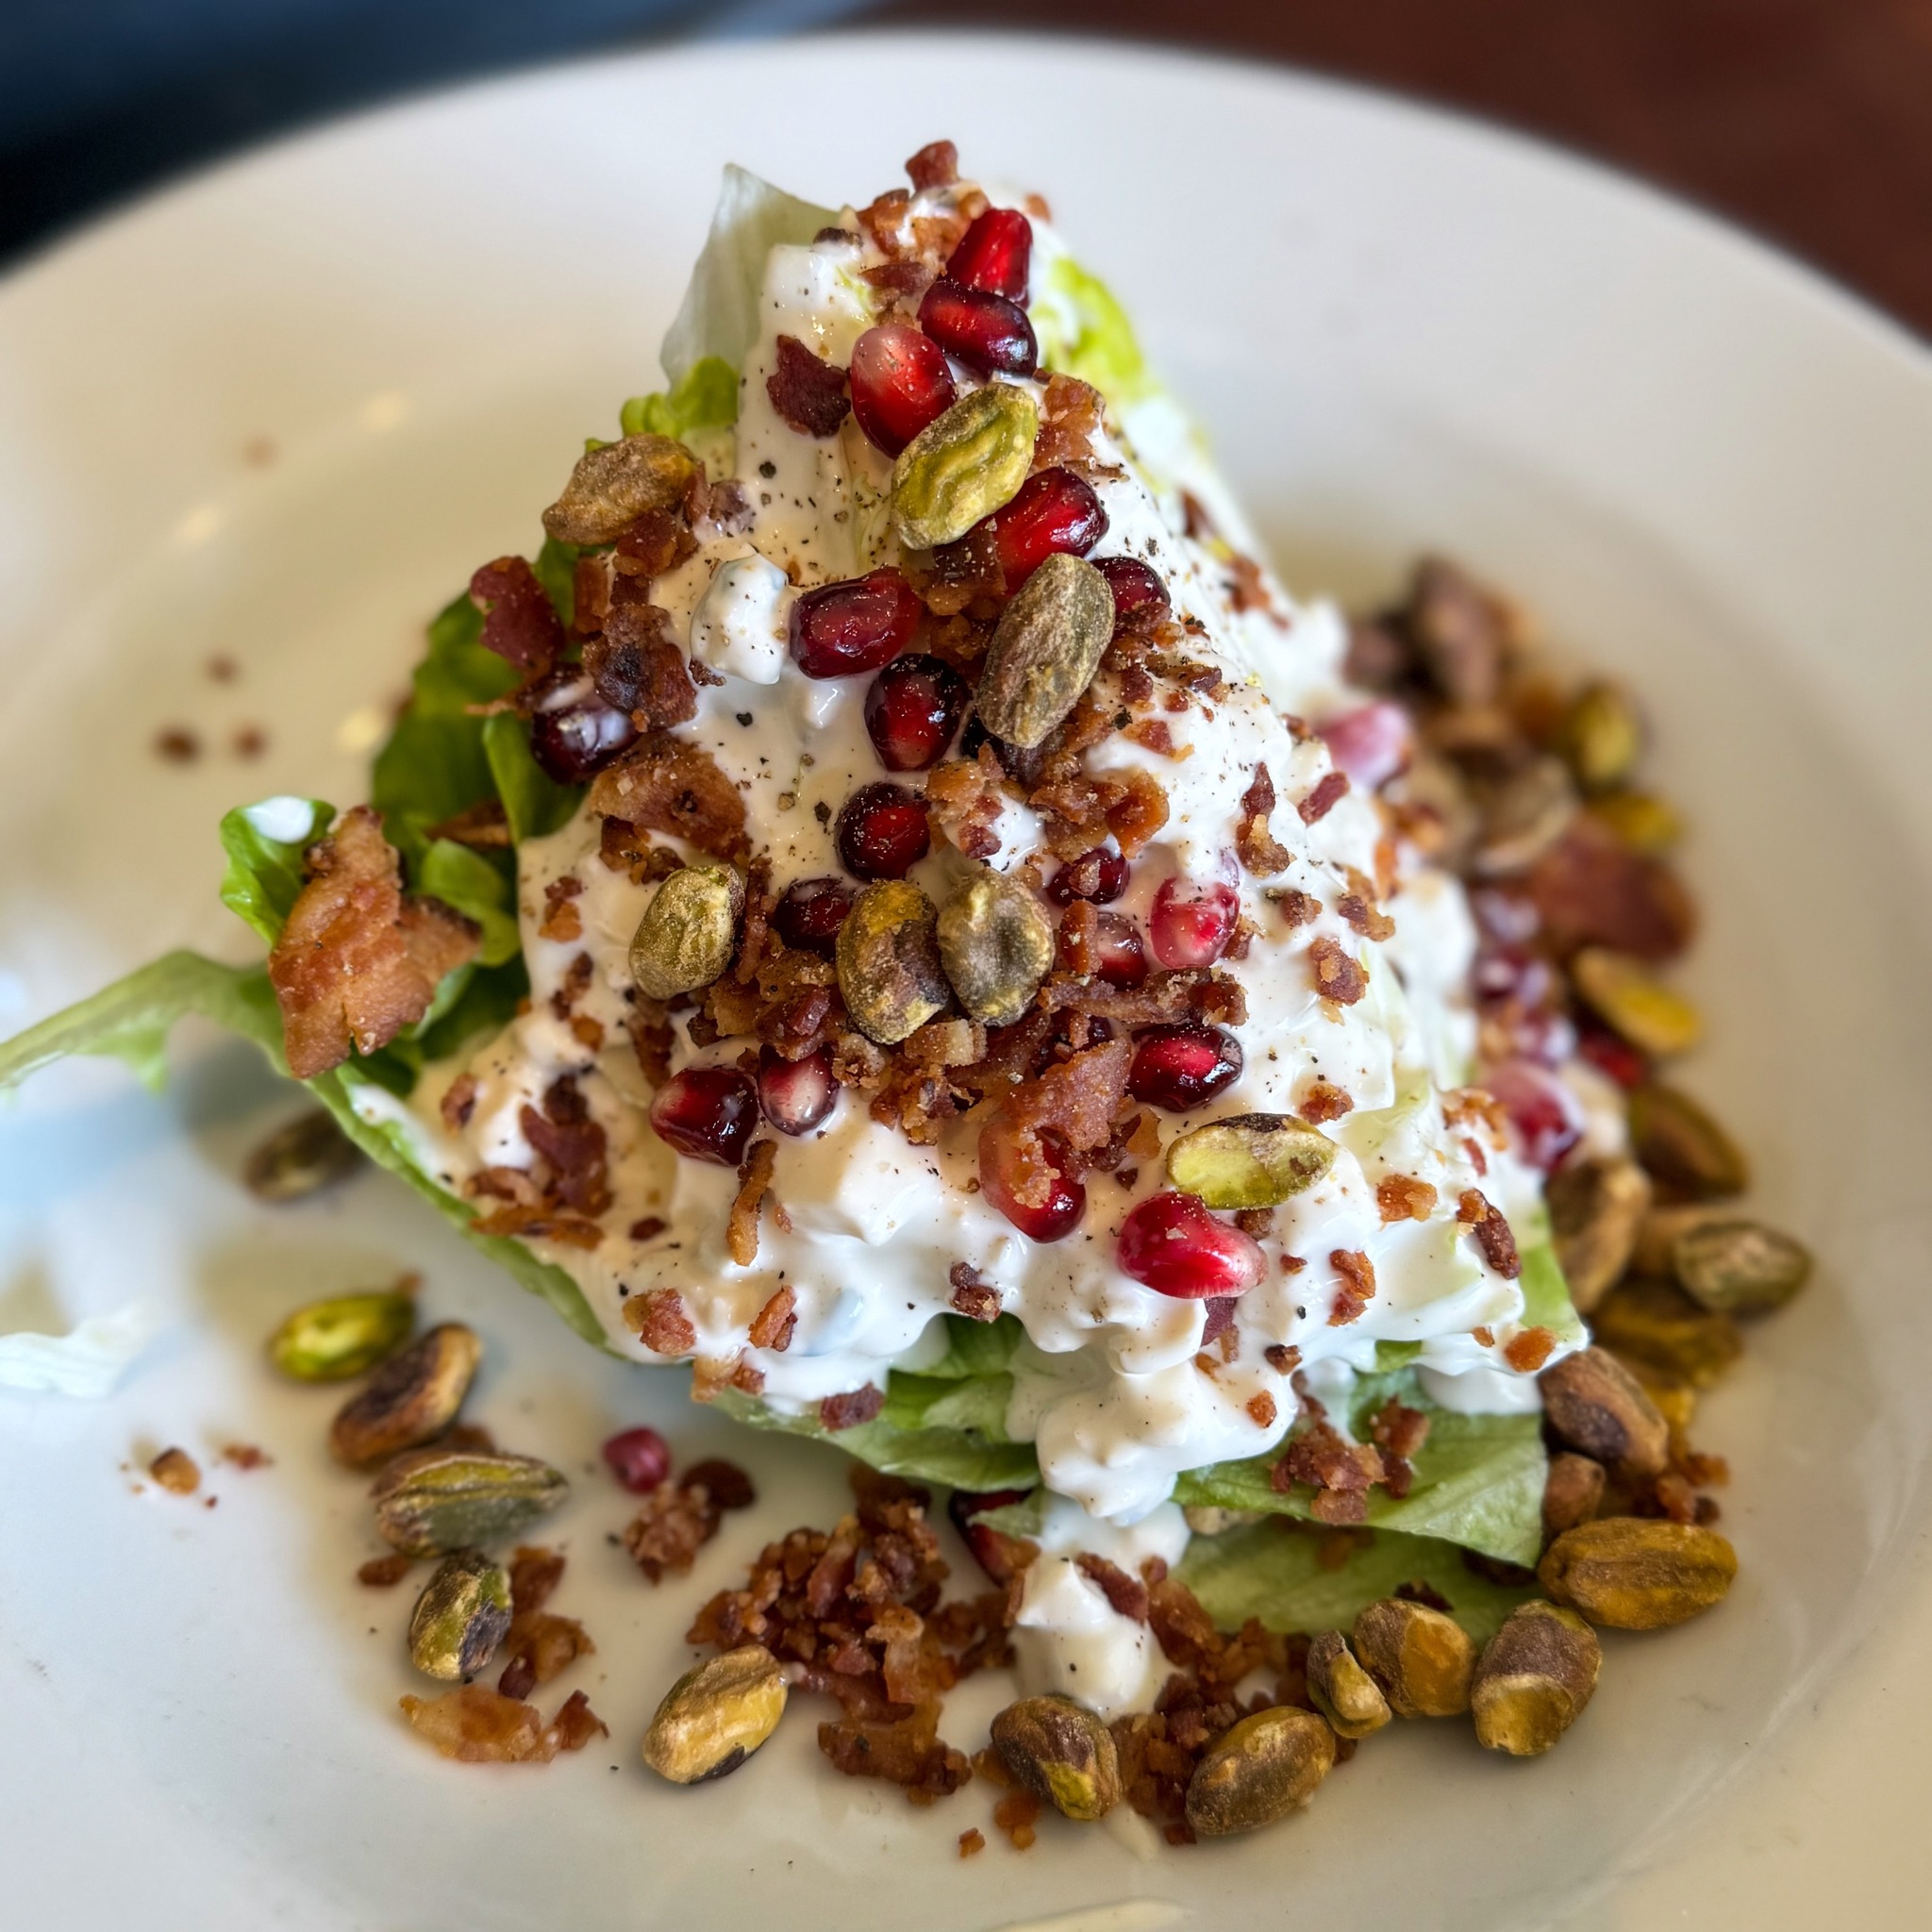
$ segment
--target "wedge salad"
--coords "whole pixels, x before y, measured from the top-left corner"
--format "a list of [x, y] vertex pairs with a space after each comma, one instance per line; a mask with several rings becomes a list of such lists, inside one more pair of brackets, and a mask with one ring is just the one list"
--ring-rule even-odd
[[[193, 1011], [251, 1037], [374, 1160], [407, 1181], [594, 1347], [691, 1375], [691, 1395], [755, 1427], [829, 1441], [882, 1476], [939, 1486], [1006, 1596], [999, 1625], [1027, 1694], [993, 1731], [1014, 1784], [1078, 1818], [1092, 1783], [1039, 1770], [1119, 1758], [1174, 1685], [1179, 1587], [1221, 1662], [1191, 1664], [1228, 1722], [1196, 1726], [1177, 1835], [1214, 1836], [1292, 1807], [1376, 1721], [1461, 1708], [1505, 1683], [1517, 1749], [1546, 1749], [1591, 1694], [1603, 1565], [1629, 1584], [1629, 1551], [1552, 1553], [1598, 1515], [1697, 1556], [1704, 1609], [1729, 1579], [1706, 1488], [1720, 1472], [1667, 1431], [1669, 1360], [1592, 1347], [1583, 1319], [1649, 1238], [1681, 1320], [1727, 1322], [1782, 1291], [1687, 1296], [1672, 1242], [1722, 1225], [1729, 1143], [1651, 1068], [1695, 1024], [1653, 970], [1690, 939], [1690, 910], [1628, 776], [1640, 734], [1611, 686], [1557, 691], [1507, 606], [1447, 565], [1426, 564], [1399, 612], [1361, 625], [1277, 583], [1191, 421], [1150, 372], [1114, 296], [1069, 253], [1040, 200], [962, 178], [942, 142], [866, 207], [814, 208], [734, 169], [663, 356], [664, 389], [631, 399], [571, 465], [532, 557], [488, 560], [441, 616], [361, 805], [276, 796], [228, 814], [223, 899], [269, 947], [247, 970], [175, 953], [0, 1049], [5, 1081], [65, 1053], [117, 1053], [152, 1073], [173, 1021]], [[782, 1648], [743, 1607], [707, 1616], [741, 1702]], [[902, 1487], [861, 1489], [864, 1534], [899, 1534]], [[1228, 1657], [1307, 1687], [1243, 1706]], [[1234, 1735], [1275, 1781], [1256, 1799]]]

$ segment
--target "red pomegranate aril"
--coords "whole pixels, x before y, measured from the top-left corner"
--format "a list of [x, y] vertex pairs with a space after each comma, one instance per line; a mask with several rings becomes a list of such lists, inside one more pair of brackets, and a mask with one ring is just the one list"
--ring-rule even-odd
[[1171, 609], [1171, 596], [1163, 580], [1150, 566], [1141, 560], [1125, 557], [1110, 557], [1094, 560], [1094, 566], [1107, 580], [1113, 594], [1116, 630], [1143, 615], [1163, 616]]
[[1028, 291], [1032, 230], [1028, 218], [1018, 209], [990, 208], [975, 218], [955, 248], [946, 265], [947, 277], [968, 288], [992, 292], [1024, 305]]
[[924, 612], [920, 598], [897, 570], [880, 569], [864, 577], [833, 583], [807, 591], [793, 603], [790, 623], [790, 649], [793, 659], [807, 675], [820, 679], [873, 672], [882, 668], [909, 645]]
[[791, 882], [772, 913], [772, 925], [786, 945], [830, 958], [835, 954], [837, 939], [856, 895], [846, 882], [831, 875]]
[[757, 1083], [759, 1104], [772, 1127], [788, 1136], [801, 1136], [822, 1124], [833, 1112], [840, 1088], [833, 1074], [830, 1048], [824, 1048], [797, 1060], [787, 1059], [769, 1044], [761, 1047]]
[[955, 1526], [991, 1582], [1004, 1585], [1015, 1574], [1024, 1547], [1021, 1541], [975, 1521], [976, 1517], [1027, 1499], [1032, 1491], [1008, 1490], [981, 1492], [954, 1490], [948, 1497], [947, 1511]]
[[943, 756], [958, 730], [972, 695], [963, 678], [941, 658], [921, 654], [900, 657], [878, 673], [867, 693], [864, 709], [866, 728], [881, 762], [891, 772], [927, 770]]
[[1129, 881], [1129, 864], [1123, 855], [1098, 846], [1059, 867], [1044, 891], [1052, 902], [1065, 907], [1076, 898], [1099, 905], [1110, 904], [1124, 893]]
[[1141, 937], [1132, 920], [1124, 914], [1101, 912], [1098, 917], [1093, 947], [1096, 961], [1094, 974], [1102, 983], [1119, 990], [1133, 990], [1144, 984], [1150, 969]]
[[1472, 987], [1477, 998], [1485, 1002], [1513, 1000], [1527, 1008], [1544, 1005], [1557, 996], [1558, 991], [1555, 969], [1542, 957], [1515, 946], [1479, 949], [1472, 969]]
[[1219, 1028], [1188, 1022], [1147, 1028], [1138, 1033], [1127, 1082], [1128, 1092], [1135, 1099], [1171, 1112], [1187, 1113], [1209, 1101], [1239, 1078], [1243, 1067], [1243, 1052], [1235, 1035]]
[[881, 782], [863, 787], [847, 800], [835, 824], [835, 841], [841, 863], [856, 876], [869, 881], [900, 878], [931, 849], [926, 803], [921, 796], [898, 785]]
[[668, 1477], [672, 1464], [671, 1452], [663, 1438], [649, 1426], [640, 1426], [615, 1434], [602, 1444], [602, 1456], [621, 1487], [636, 1494], [649, 1493]]
[[921, 304], [918, 319], [922, 328], [950, 356], [982, 375], [1004, 374], [1030, 377], [1039, 367], [1036, 336], [1024, 310], [1008, 297], [941, 277], [931, 285]]
[[1507, 1000], [1482, 1011], [1482, 1039], [1486, 1052], [1531, 1060], [1550, 1068], [1559, 1067], [1577, 1051], [1576, 1028], [1567, 1013], [1551, 1008], [1524, 1008]]
[[1495, 1063], [1481, 1074], [1478, 1084], [1504, 1107], [1522, 1158], [1545, 1173], [1552, 1172], [1581, 1139], [1584, 1123], [1580, 1106], [1561, 1080], [1547, 1069], [1526, 1059], [1517, 1058]]
[[1014, 1191], [1019, 1156], [1014, 1128], [997, 1118], [982, 1130], [978, 1144], [978, 1163], [982, 1192], [993, 1207], [1032, 1241], [1045, 1244], [1063, 1239], [1078, 1225], [1084, 1214], [1087, 1197], [1084, 1186], [1066, 1173], [1063, 1156], [1049, 1137], [1041, 1141], [1054, 1178], [1046, 1200], [1038, 1207], [1021, 1203]]
[[1522, 892], [1493, 886], [1475, 888], [1470, 894], [1470, 904], [1479, 934], [1487, 943], [1499, 947], [1524, 947], [1538, 935], [1541, 920], [1534, 902]]
[[1173, 876], [1158, 888], [1149, 918], [1149, 937], [1154, 956], [1165, 967], [1175, 970], [1208, 967], [1219, 959], [1235, 932], [1240, 911], [1239, 896], [1233, 886], [1221, 880], [1197, 881]]
[[1216, 1219], [1196, 1196], [1167, 1190], [1139, 1204], [1125, 1216], [1117, 1241], [1117, 1260], [1124, 1273], [1160, 1293], [1176, 1298], [1198, 1300], [1240, 1295], [1257, 1284], [1265, 1269], [1265, 1256], [1257, 1242], [1239, 1228]]
[[929, 337], [909, 325], [880, 325], [861, 335], [854, 348], [848, 374], [852, 410], [867, 438], [886, 455], [894, 457], [956, 400], [956, 386], [943, 350]]
[[530, 749], [541, 769], [557, 784], [582, 785], [638, 740], [639, 733], [630, 716], [605, 702], [579, 668], [552, 673], [540, 686], [531, 721]]
[[1337, 716], [1317, 727], [1336, 764], [1346, 773], [1354, 788], [1373, 791], [1407, 768], [1412, 752], [1413, 731], [1407, 712], [1396, 704], [1379, 700]]
[[1575, 1046], [1578, 1056], [1626, 1091], [1641, 1086], [1649, 1076], [1649, 1066], [1643, 1053], [1609, 1030], [1587, 1022], [1579, 1030]]
[[1091, 485], [1071, 470], [1056, 467], [1036, 472], [991, 519], [996, 547], [1008, 591], [1016, 591], [1048, 556], [1058, 552], [1082, 557], [1108, 532], [1108, 517]]
[[732, 1068], [689, 1068], [667, 1080], [653, 1099], [649, 1116], [654, 1132], [677, 1153], [688, 1158], [732, 1168], [740, 1166], [759, 1117], [758, 1096], [750, 1077]]

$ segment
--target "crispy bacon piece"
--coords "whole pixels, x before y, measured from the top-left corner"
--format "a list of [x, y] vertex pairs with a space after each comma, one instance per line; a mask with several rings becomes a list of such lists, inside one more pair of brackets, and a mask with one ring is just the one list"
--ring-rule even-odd
[[1071, 860], [1113, 836], [1124, 857], [1134, 858], [1167, 822], [1171, 806], [1165, 791], [1151, 774], [1137, 769], [1097, 777], [1078, 773], [1053, 776], [1029, 792], [1028, 804], [1047, 821], [1048, 844], [1058, 858]]
[[430, 827], [425, 836], [431, 841], [442, 839], [478, 850], [508, 850], [513, 842], [505, 808], [499, 799], [492, 798], [480, 802]]
[[953, 141], [942, 139], [926, 144], [908, 158], [904, 166], [915, 192], [948, 187], [958, 180], [958, 150]]
[[1313, 1124], [1321, 1124], [1341, 1118], [1353, 1109], [1354, 1101], [1347, 1092], [1323, 1078], [1318, 1078], [1309, 1083], [1303, 1095], [1298, 1111], [1303, 1120]]
[[1365, 1251], [1338, 1250], [1330, 1252], [1329, 1261], [1341, 1278], [1329, 1318], [1330, 1326], [1347, 1325], [1359, 1318], [1375, 1292], [1375, 1273], [1373, 1262]]
[[974, 759], [943, 761], [928, 774], [925, 791], [929, 824], [967, 858], [989, 858], [999, 850], [999, 840], [992, 827], [1005, 803], [1005, 775], [990, 744], [981, 746]]
[[748, 1267], [756, 1260], [758, 1245], [758, 1224], [760, 1208], [771, 1187], [776, 1143], [768, 1138], [756, 1141], [746, 1157], [741, 1184], [729, 1211], [726, 1239], [728, 1251], [735, 1264]]
[[308, 1079], [340, 1064], [354, 1051], [373, 1054], [424, 1016], [443, 975], [475, 957], [480, 933], [475, 925], [433, 899], [406, 900], [401, 891], [399, 857], [382, 836], [379, 817], [366, 806], [343, 812], [329, 835], [312, 845], [305, 857], [308, 878], [269, 957], [268, 971], [282, 1013], [285, 1054], [291, 1074]]
[[990, 1323], [995, 1320], [1001, 1311], [998, 1291], [984, 1280], [974, 1267], [964, 1261], [953, 1265], [948, 1275], [952, 1291], [950, 1305], [954, 1310], [976, 1322]]
[[1314, 939], [1309, 947], [1309, 956], [1318, 992], [1323, 997], [1343, 1005], [1354, 1005], [1365, 995], [1367, 985], [1367, 973], [1360, 963], [1335, 939], [1324, 936]]
[[1534, 1374], [1542, 1368], [1556, 1346], [1557, 1338], [1550, 1329], [1541, 1326], [1532, 1326], [1520, 1332], [1505, 1344], [1503, 1353], [1511, 1367], [1524, 1374]]
[[1106, 1146], [1111, 1139], [1115, 1115], [1124, 1096], [1134, 1050], [1126, 1041], [1111, 1041], [1079, 1051], [1012, 1091], [1000, 1109], [1000, 1117], [1015, 1133], [1015, 1149], [1008, 1185], [1023, 1206], [1037, 1207], [1049, 1200], [1060, 1172], [1041, 1138], [1051, 1132], [1074, 1157]]
[[1256, 876], [1273, 876], [1287, 869], [1291, 855], [1273, 836], [1269, 828], [1269, 817], [1276, 806], [1276, 794], [1268, 767], [1264, 762], [1257, 766], [1252, 783], [1241, 800], [1241, 815], [1236, 833], [1237, 851], [1244, 867]]
[[520, 557], [503, 557], [476, 570], [469, 585], [470, 601], [485, 615], [480, 639], [483, 646], [523, 673], [526, 685], [550, 673], [566, 647], [566, 638], [560, 619], [530, 564]]
[[1297, 811], [1305, 824], [1313, 824], [1324, 817], [1349, 790], [1350, 782], [1346, 773], [1339, 769], [1332, 769], [1320, 779], [1315, 786], [1298, 804]]
[[654, 604], [620, 603], [611, 609], [603, 632], [584, 644], [583, 662], [601, 698], [615, 708], [628, 713], [641, 731], [654, 731], [683, 723], [696, 715], [695, 689], [671, 626], [668, 613]]
[[723, 1507], [704, 1484], [678, 1483], [667, 1477], [644, 1499], [638, 1515], [624, 1532], [625, 1547], [653, 1585], [668, 1574], [688, 1574], [700, 1549], [717, 1534]]
[[884, 1404], [884, 1391], [875, 1385], [868, 1384], [857, 1390], [825, 1397], [819, 1404], [819, 1418], [822, 1426], [829, 1432], [837, 1432], [873, 1421], [880, 1412]]
[[678, 1292], [672, 1289], [656, 1289], [627, 1297], [624, 1304], [624, 1319], [648, 1348], [662, 1356], [676, 1357], [691, 1354], [696, 1346], [696, 1333]]
[[1143, 1624], [1149, 1621], [1149, 1591], [1144, 1581], [1130, 1575], [1105, 1557], [1084, 1552], [1075, 1557], [1075, 1567], [1099, 1590], [1116, 1612]]
[[608, 1735], [608, 1727], [594, 1716], [583, 1692], [573, 1693], [547, 1727], [535, 1707], [481, 1685], [470, 1684], [429, 1700], [405, 1695], [399, 1704], [414, 1729], [444, 1757], [466, 1762], [548, 1762], [559, 1752], [578, 1751], [596, 1735]]
[[653, 731], [595, 776], [590, 808], [639, 829], [659, 831], [681, 837], [713, 858], [742, 863], [749, 852], [742, 798], [707, 752], [664, 731]]
[[508, 1697], [523, 1699], [533, 1687], [548, 1683], [580, 1657], [594, 1654], [596, 1647], [579, 1621], [552, 1614], [543, 1607], [560, 1580], [566, 1564], [562, 1554], [541, 1547], [518, 1547], [509, 1565], [513, 1619], [504, 1643], [507, 1663], [497, 1688]]
[[1031, 462], [1034, 470], [1091, 465], [1097, 458], [1092, 440], [1102, 426], [1104, 404], [1099, 391], [1082, 380], [1059, 374], [1048, 374], [1041, 408], [1041, 424]]
[[747, 1340], [753, 1347], [781, 1352], [788, 1349], [796, 1327], [795, 1291], [788, 1284], [776, 1291], [763, 1306], [749, 1326]]
[[595, 1217], [609, 1206], [606, 1132], [592, 1118], [572, 1074], [561, 1075], [544, 1093], [541, 1112], [525, 1105], [520, 1111], [520, 1124], [525, 1137], [541, 1158], [544, 1168], [539, 1182], [546, 1198], [584, 1217]]
[[796, 338], [781, 333], [776, 341], [777, 362], [765, 386], [774, 412], [793, 430], [817, 439], [835, 434], [850, 409], [846, 372], [822, 359]]
[[1517, 1279], [1523, 1271], [1520, 1255], [1512, 1230], [1506, 1217], [1477, 1190], [1464, 1190], [1458, 1200], [1458, 1220], [1468, 1225], [1490, 1266], [1507, 1279]]
[[1434, 1186], [1416, 1177], [1397, 1174], [1386, 1177], [1377, 1185], [1376, 1195], [1379, 1213], [1384, 1225], [1405, 1220], [1426, 1221], [1433, 1211], [1439, 1193]]
[[1375, 903], [1377, 895], [1375, 883], [1353, 866], [1344, 869], [1350, 890], [1337, 901], [1337, 912], [1357, 932], [1366, 938], [1378, 942], [1392, 937], [1396, 929], [1394, 921], [1379, 909]]
[[1347, 1442], [1329, 1424], [1320, 1404], [1309, 1401], [1306, 1406], [1310, 1419], [1308, 1426], [1297, 1433], [1271, 1472], [1271, 1486], [1285, 1494], [1297, 1483], [1308, 1484], [1316, 1492], [1310, 1507], [1316, 1520], [1333, 1525], [1359, 1523], [1366, 1518], [1368, 1490], [1386, 1479], [1386, 1468], [1379, 1451], [1372, 1445]]

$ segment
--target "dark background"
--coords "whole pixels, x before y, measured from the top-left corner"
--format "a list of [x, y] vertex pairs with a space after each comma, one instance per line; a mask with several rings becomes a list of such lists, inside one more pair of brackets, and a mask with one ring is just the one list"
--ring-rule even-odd
[[1003, 26], [1125, 35], [1315, 68], [1470, 109], [1607, 159], [1715, 208], [1813, 261], [1926, 335], [1932, 335], [1932, 0], [731, 0], [701, 7], [685, 0], [0, 0], [0, 262], [10, 261], [85, 217], [191, 166], [341, 109], [533, 60], [689, 36], [787, 30], [818, 24]]

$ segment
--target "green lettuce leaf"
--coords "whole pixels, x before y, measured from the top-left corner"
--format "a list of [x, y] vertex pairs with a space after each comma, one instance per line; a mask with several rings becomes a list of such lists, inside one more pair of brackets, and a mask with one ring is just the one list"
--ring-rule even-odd
[[737, 165], [726, 165], [709, 233], [678, 313], [663, 343], [659, 359], [676, 395], [695, 369], [708, 358], [715, 358], [734, 370], [741, 369], [759, 334], [758, 309], [767, 257], [773, 246], [803, 244], [837, 219], [836, 211], [794, 198]]
[[[278, 937], [304, 882], [303, 855], [308, 845], [324, 833], [335, 818], [333, 808], [320, 800], [276, 799], [229, 811], [220, 823], [220, 837], [227, 860], [220, 893], [223, 902], [271, 945]], [[296, 836], [285, 840], [261, 828], [283, 829], [275, 822], [285, 818]], [[308, 808], [306, 827], [299, 824], [303, 807]]]
[[516, 914], [513, 861], [507, 856], [488, 855], [446, 839], [435, 839], [426, 845], [415, 877], [416, 887], [471, 919], [481, 928], [480, 964], [493, 968], [521, 958], [521, 939]]
[[1051, 262], [1030, 310], [1039, 336], [1041, 364], [1091, 384], [1117, 406], [1128, 405], [1152, 393], [1156, 387], [1126, 312], [1103, 280], [1064, 256]]
[[583, 794], [583, 788], [560, 785], [544, 773], [530, 749], [529, 726], [524, 720], [510, 713], [498, 713], [484, 722], [482, 739], [487, 763], [498, 796], [505, 809], [512, 838], [518, 843], [559, 830], [575, 813]]
[[1451, 1613], [1477, 1643], [1486, 1642], [1515, 1606], [1537, 1593], [1535, 1587], [1496, 1583], [1471, 1571], [1455, 1542], [1381, 1530], [1350, 1548], [1346, 1560], [1334, 1568], [1330, 1537], [1278, 1519], [1192, 1541], [1176, 1574], [1196, 1594], [1220, 1628], [1236, 1628], [1251, 1616], [1274, 1631], [1308, 1633], [1349, 1626], [1359, 1609], [1410, 1583], [1424, 1583], [1448, 1602]]
[[623, 405], [619, 420], [624, 436], [650, 433], [688, 441], [693, 436], [732, 428], [738, 418], [740, 376], [737, 368], [718, 355], [704, 355], [690, 366], [671, 391], [630, 398]]
[[580, 553], [578, 546], [546, 537], [532, 565], [533, 573], [544, 590], [567, 633], [574, 623], [575, 565]]

